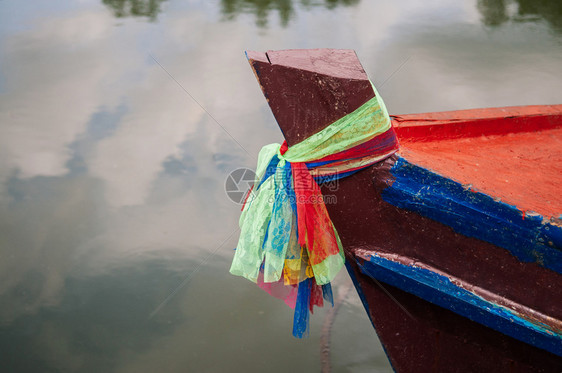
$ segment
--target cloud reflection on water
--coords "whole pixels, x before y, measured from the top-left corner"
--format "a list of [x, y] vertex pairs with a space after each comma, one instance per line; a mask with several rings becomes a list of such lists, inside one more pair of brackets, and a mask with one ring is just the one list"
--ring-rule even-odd
[[[224, 137], [222, 131], [209, 122], [204, 113], [154, 64], [147, 59], [146, 51], [123, 47], [123, 38], [106, 13], [93, 10], [71, 13], [65, 17], [38, 21], [37, 27], [4, 38], [2, 54], [7, 56], [2, 69], [6, 77], [6, 92], [1, 103], [0, 170], [0, 231], [5, 239], [0, 243], [1, 271], [0, 294], [10, 306], [0, 308], [0, 322], [10, 322], [18, 317], [58, 303], [67, 277], [94, 270], [99, 274], [128, 258], [134, 258], [143, 252], [171, 250], [178, 256], [198, 256], [207, 246], [220, 243], [213, 226], [219, 214], [226, 214], [222, 229], [232, 228], [234, 222], [227, 217], [235, 214], [221, 187], [228, 171], [244, 161], [241, 149]], [[224, 153], [233, 154], [219, 165], [211, 155]], [[185, 81], [200, 74], [192, 69], [190, 74], [180, 73], [178, 78]], [[177, 59], [180, 65], [186, 55]]]

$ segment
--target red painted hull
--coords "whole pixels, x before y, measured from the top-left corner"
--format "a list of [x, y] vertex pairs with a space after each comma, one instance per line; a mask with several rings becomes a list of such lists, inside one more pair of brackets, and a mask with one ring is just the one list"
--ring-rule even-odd
[[[559, 372], [562, 368], [562, 358], [496, 331], [399, 289], [365, 275], [357, 266], [356, 255], [357, 250], [397, 254], [415, 261], [420, 265], [426, 264], [462, 279], [467, 285], [476, 286], [545, 314], [558, 322], [562, 319], [562, 275], [533, 263], [523, 263], [503, 248], [456, 232], [450, 227], [414, 212], [395, 207], [380, 196], [392, 181], [388, 163], [374, 166], [341, 181], [337, 191], [338, 205], [327, 206], [346, 248], [350, 272], [367, 310], [395, 370], [399, 372], [428, 371], [448, 371], [469, 372], [476, 371]], [[488, 136], [514, 138], [513, 133], [556, 135], [557, 141], [562, 141], [559, 131], [562, 126], [562, 105], [554, 107], [527, 107], [475, 110], [456, 112], [423, 114], [395, 117], [396, 129], [401, 141], [403, 155], [420, 161], [424, 149], [430, 149], [430, 143], [460, 138], [465, 151], [476, 145], [470, 140], [488, 142]], [[494, 189], [494, 195], [509, 199], [513, 187], [508, 185], [503, 189]], [[550, 175], [539, 175], [539, 178], [562, 178], [558, 162]], [[560, 157], [561, 148], [541, 150], [552, 158]], [[434, 164], [439, 172], [446, 175], [448, 165]], [[461, 162], [463, 148], [458, 146], [458, 153], [451, 156]], [[515, 157], [503, 163], [512, 163], [515, 168], [519, 163], [519, 158]], [[482, 113], [493, 113], [487, 118], [473, 120]], [[560, 196], [556, 195], [554, 203], [561, 207]], [[420, 163], [431, 164], [432, 159], [425, 159]], [[486, 121], [497, 123], [492, 126], [486, 125]], [[550, 206], [543, 206], [544, 211], [550, 211]], [[463, 115], [474, 119], [461, 120]], [[469, 171], [462, 176], [471, 177]]]
[[562, 105], [544, 105], [479, 109], [433, 113], [403, 115], [394, 117], [393, 125], [401, 143], [400, 155], [413, 163], [464, 184], [470, 184], [471, 188], [518, 207], [522, 211], [535, 212], [547, 218], [558, 218], [562, 211], [562, 194], [558, 190], [562, 183]]

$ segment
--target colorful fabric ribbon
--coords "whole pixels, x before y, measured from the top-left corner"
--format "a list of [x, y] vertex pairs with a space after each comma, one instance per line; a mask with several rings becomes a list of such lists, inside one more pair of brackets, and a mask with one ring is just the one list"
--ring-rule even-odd
[[375, 88], [375, 96], [353, 112], [341, 118], [319, 132], [292, 146], [273, 144], [264, 146], [259, 154], [254, 186], [243, 207], [240, 222], [241, 233], [230, 271], [234, 275], [242, 276], [256, 283], [271, 294], [282, 299], [295, 310], [293, 333], [296, 337], [308, 336], [308, 318], [315, 305], [322, 307], [324, 299], [333, 304], [331, 282], [344, 264], [344, 254], [338, 234], [330, 219], [318, 183], [339, 179], [377, 162], [395, 153], [399, 146], [387, 111]]

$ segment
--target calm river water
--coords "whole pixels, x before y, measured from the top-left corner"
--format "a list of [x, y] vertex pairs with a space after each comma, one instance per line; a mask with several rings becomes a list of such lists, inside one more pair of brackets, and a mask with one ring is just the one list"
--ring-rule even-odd
[[[352, 0], [226, 0], [222, 1], [138, 0], [27, 1], [1, 0], [0, 5], [0, 371], [5, 372], [311, 372], [320, 371], [320, 335], [326, 310], [314, 312], [309, 339], [297, 340], [291, 336], [292, 310], [245, 280], [227, 273], [238, 236], [239, 207], [228, 199], [223, 188], [226, 176], [237, 167], [253, 167], [261, 145], [281, 141], [281, 135], [244, 55], [244, 50], [332, 47], [354, 49], [393, 114], [510, 105], [562, 103], [562, 6], [559, 0], [384, 1]], [[344, 301], [332, 328], [331, 363], [333, 372], [387, 372], [392, 370], [355, 292]], [[334, 290], [346, 288], [349, 279], [342, 273]]]

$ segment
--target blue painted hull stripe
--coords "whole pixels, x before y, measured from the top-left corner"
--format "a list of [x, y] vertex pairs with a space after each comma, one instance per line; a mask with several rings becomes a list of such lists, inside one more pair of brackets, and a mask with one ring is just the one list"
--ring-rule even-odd
[[529, 321], [510, 309], [487, 300], [467, 290], [456, 285], [447, 277], [427, 269], [407, 265], [390, 260], [373, 253], [358, 256], [357, 261], [362, 272], [366, 275], [406, 291], [434, 304], [450, 310], [460, 315], [517, 339], [562, 357], [562, 334], [542, 323]]
[[495, 201], [488, 195], [473, 191], [452, 180], [410, 163], [400, 156], [391, 171], [396, 181], [382, 192], [383, 199], [393, 205], [419, 214], [449, 226], [458, 233], [488, 242], [506, 249], [522, 262], [533, 262], [562, 274], [562, 227], [543, 221], [543, 217], [537, 214], [528, 214], [524, 217], [521, 211], [515, 207], [502, 202]]

